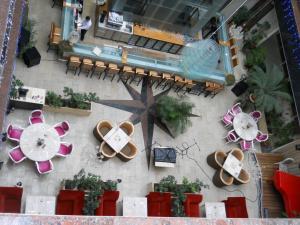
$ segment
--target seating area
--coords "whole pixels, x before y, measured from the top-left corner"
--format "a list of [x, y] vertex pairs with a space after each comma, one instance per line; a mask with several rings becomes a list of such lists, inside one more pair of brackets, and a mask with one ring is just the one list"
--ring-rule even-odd
[[205, 97], [209, 96], [214, 97], [224, 89], [224, 85], [212, 82], [197, 82], [180, 76], [175, 74], [170, 74], [165, 72], [149, 70], [142, 68], [134, 68], [129, 65], [118, 65], [114, 63], [105, 62], [101, 61], [95, 61], [89, 58], [81, 58], [77, 56], [70, 56], [67, 63], [67, 67], [66, 74], [70, 71], [74, 71], [74, 75], [79, 75], [84, 72], [86, 76], [91, 78], [94, 76], [98, 76], [98, 79], [102, 78], [102, 80], [108, 79], [112, 82], [116, 78], [117, 82], [122, 80], [124, 83], [140, 85], [143, 79], [149, 79], [149, 85], [154, 88], [163, 90], [168, 89], [173, 89], [175, 93], [180, 93], [184, 94], [188, 93], [196, 95], [201, 95], [202, 93]]

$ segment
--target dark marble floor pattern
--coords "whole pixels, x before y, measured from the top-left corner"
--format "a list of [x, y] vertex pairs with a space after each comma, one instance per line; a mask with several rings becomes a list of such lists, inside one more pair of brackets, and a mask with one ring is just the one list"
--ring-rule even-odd
[[[165, 124], [160, 121], [157, 115], [157, 111], [155, 105], [158, 98], [164, 95], [167, 95], [170, 89], [164, 91], [154, 96], [152, 89], [150, 85], [150, 81], [146, 77], [142, 83], [141, 94], [129, 85], [124, 83], [127, 90], [133, 99], [134, 100], [100, 100], [96, 102], [98, 103], [119, 109], [127, 111], [132, 113], [129, 119], [133, 124], [137, 124], [141, 122], [146, 155], [149, 169], [151, 153], [152, 139], [153, 141], [154, 123], [165, 132], [174, 138], [172, 134], [169, 130]], [[198, 115], [191, 114], [190, 117], [195, 117]]]

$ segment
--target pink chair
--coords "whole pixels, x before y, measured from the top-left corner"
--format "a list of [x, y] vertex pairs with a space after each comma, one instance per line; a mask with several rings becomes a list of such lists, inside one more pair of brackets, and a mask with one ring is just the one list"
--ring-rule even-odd
[[231, 115], [229, 111], [223, 116], [222, 120], [226, 127], [227, 126], [232, 125], [234, 117]]
[[7, 128], [7, 138], [13, 141], [19, 142], [23, 131], [23, 128], [17, 127], [13, 127], [10, 123]]
[[240, 103], [236, 103], [230, 110], [230, 113], [234, 116], [235, 116], [241, 112], [242, 112], [242, 110], [240, 106]]
[[15, 163], [19, 163], [26, 159], [26, 157], [22, 151], [20, 147], [21, 146], [18, 146], [14, 147], [14, 148], [10, 150], [9, 155], [10, 159]]
[[262, 113], [259, 111], [254, 111], [249, 114], [256, 122], [261, 118]]
[[30, 125], [31, 124], [42, 123], [46, 122], [44, 120], [44, 118], [43, 114], [41, 110], [35, 110], [33, 112], [32, 110], [29, 120]]
[[65, 157], [70, 154], [71, 154], [73, 148], [72, 144], [69, 144], [65, 142], [62, 142], [60, 145], [60, 147], [58, 153], [56, 155], [63, 157]]
[[249, 150], [249, 149], [253, 148], [253, 141], [242, 140], [241, 142], [240, 140], [240, 145], [242, 150], [245, 151]]
[[258, 131], [258, 133], [256, 137], [256, 141], [260, 142], [264, 142], [268, 140], [268, 134], [265, 134], [260, 131]]
[[53, 170], [53, 164], [51, 160], [47, 160], [49, 161], [45, 161], [35, 162], [36, 164], [37, 169], [40, 174], [44, 174], [49, 173]]
[[238, 136], [234, 130], [230, 130], [232, 131], [229, 131], [226, 137], [227, 141], [226, 144], [231, 142], [235, 142], [239, 140], [241, 138], [239, 137]]
[[70, 127], [68, 122], [66, 121], [59, 123], [55, 125], [54, 124], [54, 128], [57, 132], [60, 137], [64, 137], [68, 132]]

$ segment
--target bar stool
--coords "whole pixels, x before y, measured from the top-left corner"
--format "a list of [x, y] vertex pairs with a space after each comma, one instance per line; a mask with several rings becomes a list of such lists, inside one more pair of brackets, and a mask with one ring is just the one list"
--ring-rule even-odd
[[121, 79], [126, 84], [130, 78], [133, 78], [135, 74], [132, 68], [133, 67], [128, 66], [124, 66], [122, 70], [122, 73], [119, 74], [119, 78], [117, 82], [119, 82]]
[[74, 71], [74, 75], [76, 75], [77, 70], [80, 66], [81, 64], [80, 58], [76, 56], [71, 56], [68, 61], [67, 64], [67, 66], [66, 75], [69, 70], [73, 70]]
[[92, 77], [96, 72], [96, 75], [99, 75], [98, 79], [100, 79], [103, 73], [104, 71], [105, 73], [106, 67], [104, 63], [105, 62], [100, 61], [96, 61], [92, 72], [90, 76], [91, 79]]
[[137, 68], [136, 67], [135, 76], [131, 79], [130, 84], [134, 81], [137, 82], [137, 87], [143, 79], [143, 78], [147, 76], [147, 75], [144, 70], [145, 69]]
[[80, 74], [82, 70], [84, 72], [88, 74], [86, 76], [88, 77], [90, 72], [91, 72], [94, 66], [94, 65], [91, 59], [88, 59], [84, 58], [79, 70], [78, 77]]
[[52, 22], [51, 24], [51, 28], [50, 33], [48, 37], [49, 37], [48, 44], [47, 42], [48, 46], [47, 53], [50, 49], [57, 50], [58, 50], [59, 43], [61, 40], [61, 28], [59, 28], [59, 27], [55, 25], [56, 24]]
[[185, 86], [185, 90], [183, 94], [185, 94], [187, 91], [189, 93], [192, 89], [195, 85], [196, 87], [196, 82], [195, 82], [192, 80], [190, 80], [185, 78], [184, 81], [186, 83]]
[[162, 80], [163, 80], [161, 75], [159, 75], [159, 73], [155, 71], [149, 71], [150, 85], [151, 88], [156, 82], [157, 84], [156, 88], [158, 87]]
[[179, 77], [181, 76], [176, 75], [174, 80], [175, 82], [173, 88], [174, 86], [174, 91], [177, 92], [177, 93], [185, 87], [186, 83], [184, 79], [185, 78]]
[[119, 73], [119, 69], [117, 65], [118, 64], [109, 63], [108, 67], [105, 72], [105, 74], [103, 78], [103, 80], [108, 76], [112, 77], [111, 80], [112, 82], [113, 80], [115, 76], [115, 75]]
[[170, 89], [171, 88], [172, 88], [175, 82], [174, 80], [174, 76], [170, 75], [172, 74], [166, 73], [162, 73], [162, 82], [164, 82], [160, 84], [163, 84], [163, 89], [162, 87], [163, 91], [168, 85]]

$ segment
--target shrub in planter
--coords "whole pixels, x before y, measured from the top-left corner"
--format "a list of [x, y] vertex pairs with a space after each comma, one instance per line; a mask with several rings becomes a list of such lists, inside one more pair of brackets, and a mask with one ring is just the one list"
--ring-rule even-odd
[[63, 105], [63, 100], [61, 96], [62, 95], [59, 95], [51, 91], [47, 91], [46, 96], [46, 104], [50, 106], [52, 106], [56, 108], [64, 106]]
[[14, 99], [18, 97], [18, 89], [23, 87], [24, 85], [22, 81], [18, 79], [16, 79], [16, 78], [13, 74], [13, 79], [11, 84], [10, 97], [10, 98]]
[[246, 6], [242, 6], [236, 13], [233, 17], [232, 19], [234, 23], [238, 26], [240, 26], [248, 20], [250, 15], [248, 8]]
[[85, 93], [78, 93], [74, 92], [72, 88], [64, 87], [63, 94], [64, 92], [64, 98], [65, 104], [67, 107], [83, 109], [89, 109], [89, 105], [87, 102], [97, 101], [98, 99], [98, 97], [96, 95], [96, 93], [91, 93], [91, 92], [87, 94]]
[[117, 190], [117, 184], [122, 181], [121, 180], [113, 181], [110, 180], [106, 182], [103, 181], [100, 176], [94, 174], [88, 173], [87, 176], [84, 169], [80, 170], [78, 174], [74, 175], [73, 179], [67, 179], [62, 181], [62, 186], [63, 186], [67, 189], [77, 189], [82, 190], [86, 192], [85, 199], [85, 201], [83, 211], [85, 215], [94, 215], [96, 209], [99, 205], [99, 196], [103, 194], [104, 191], [113, 191]]
[[170, 131], [174, 136], [176, 136], [181, 133], [184, 133], [186, 130], [191, 124], [189, 117], [192, 112], [192, 108], [194, 107], [194, 104], [184, 101], [182, 98], [180, 99], [164, 95], [160, 97], [157, 101], [156, 108], [157, 106], [157, 112], [158, 116], [162, 122], [166, 124]]

